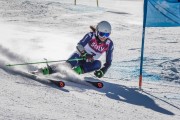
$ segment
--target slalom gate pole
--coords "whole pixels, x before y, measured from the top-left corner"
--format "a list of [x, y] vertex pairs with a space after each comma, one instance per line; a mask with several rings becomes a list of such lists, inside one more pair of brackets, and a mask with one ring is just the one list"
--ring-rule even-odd
[[142, 78], [143, 64], [143, 60], [144, 56], [143, 58], [144, 54], [144, 48], [145, 34], [146, 23], [147, 11], [147, 7], [148, 1], [146, 0], [144, 0], [144, 9], [143, 7], [144, 11], [143, 18], [143, 23], [142, 38], [141, 53], [140, 68], [139, 83], [139, 90], [142, 90]]
[[6, 66], [10, 67], [15, 66], [25, 65], [36, 64], [49, 63], [55, 63], [69, 61], [80, 61], [85, 59], [81, 58], [76, 58], [76, 59], [62, 60], [52, 61], [48, 61], [34, 62], [30, 62], [17, 64], [7, 64]]

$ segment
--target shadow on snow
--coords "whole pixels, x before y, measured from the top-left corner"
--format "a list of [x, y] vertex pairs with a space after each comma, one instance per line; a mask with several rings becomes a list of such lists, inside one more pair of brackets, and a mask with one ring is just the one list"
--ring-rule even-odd
[[[133, 88], [127, 87], [123, 85], [116, 84], [103, 81], [102, 81], [104, 84], [104, 88], [100, 89], [99, 91], [103, 93], [105, 93], [108, 98], [124, 102], [135, 105], [144, 106], [144, 107], [155, 111], [158, 112], [169, 115], [174, 115], [174, 113], [170, 112], [172, 111], [166, 110], [167, 109], [161, 107], [156, 104], [152, 98], [144, 94], [142, 93], [144, 92], [140, 92], [137, 88]], [[176, 106], [171, 105], [174, 107]], [[93, 78], [92, 78], [92, 79], [96, 80]]]

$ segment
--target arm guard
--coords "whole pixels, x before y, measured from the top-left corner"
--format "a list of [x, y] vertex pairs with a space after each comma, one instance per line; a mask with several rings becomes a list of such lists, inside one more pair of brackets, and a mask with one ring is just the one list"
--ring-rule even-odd
[[77, 50], [81, 53], [79, 54], [84, 54], [85, 52], [85, 51], [84, 47], [80, 44], [79, 44], [76, 46]]

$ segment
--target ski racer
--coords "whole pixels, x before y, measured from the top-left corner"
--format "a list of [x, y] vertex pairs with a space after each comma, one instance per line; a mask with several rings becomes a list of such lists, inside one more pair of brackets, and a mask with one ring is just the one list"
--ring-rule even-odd
[[[96, 77], [100, 78], [104, 76], [108, 69], [111, 65], [113, 57], [113, 49], [114, 49], [112, 40], [109, 37], [111, 33], [111, 26], [109, 22], [105, 21], [102, 21], [97, 24], [96, 28], [95, 28], [91, 26], [90, 27], [93, 31], [88, 33], [84, 36], [82, 40], [80, 40], [76, 47], [77, 49], [77, 51], [73, 53], [69, 60], [72, 59], [83, 58], [83, 60], [75, 61], [67, 61], [71, 66], [76, 73], [81, 74], [90, 72], [95, 71], [94, 74]], [[106, 54], [106, 61], [104, 65], [102, 67], [101, 62], [101, 61], [97, 59], [105, 52]]]
[[[108, 69], [111, 65], [112, 61], [113, 49], [114, 49], [112, 40], [109, 37], [111, 33], [111, 26], [109, 22], [105, 21], [102, 21], [97, 24], [96, 28], [95, 28], [91, 26], [90, 27], [92, 30], [93, 31], [88, 33], [82, 38], [84, 39], [80, 40], [76, 47], [77, 49], [77, 51], [73, 53], [67, 61], [67, 62], [76, 73], [81, 74], [95, 71], [94, 74], [96, 77], [100, 78], [104, 76]], [[42, 72], [44, 75], [49, 74], [56, 73], [56, 66], [58, 65], [51, 65], [50, 67], [47, 63], [47, 67], [39, 69], [38, 71], [42, 71]], [[104, 53], [106, 53], [106, 61], [104, 65], [102, 67], [101, 62], [101, 61], [97, 59]], [[70, 60], [73, 59], [80, 59], [82, 60], [72, 61]], [[35, 71], [31, 73], [36, 73], [36, 71]]]

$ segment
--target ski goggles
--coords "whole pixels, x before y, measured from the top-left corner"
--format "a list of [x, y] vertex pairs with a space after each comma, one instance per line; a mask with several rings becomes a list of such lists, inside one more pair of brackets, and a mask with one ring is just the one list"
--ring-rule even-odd
[[98, 32], [98, 34], [101, 38], [105, 37], [105, 38], [109, 37], [110, 33]]

